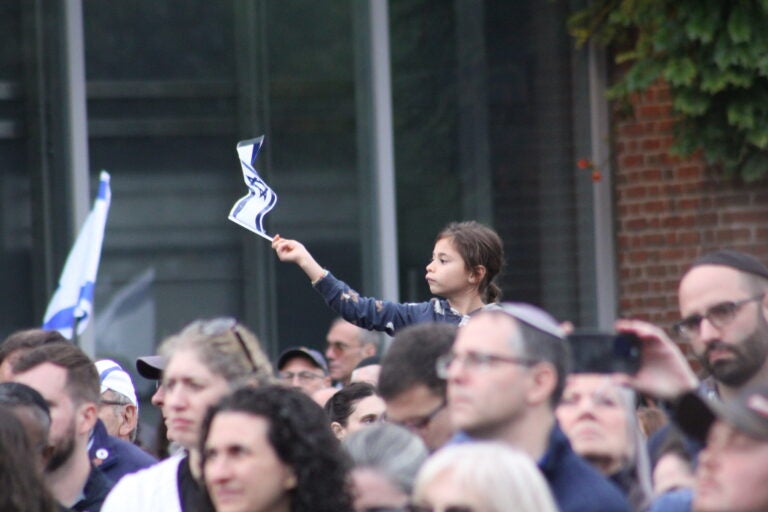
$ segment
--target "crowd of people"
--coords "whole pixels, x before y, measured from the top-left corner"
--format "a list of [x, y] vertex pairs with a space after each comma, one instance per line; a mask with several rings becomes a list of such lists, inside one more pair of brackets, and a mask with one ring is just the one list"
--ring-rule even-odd
[[[493, 230], [476, 222], [453, 223], [438, 234], [425, 278], [436, 298], [421, 304], [400, 304], [364, 297], [319, 265], [301, 243], [276, 236], [273, 243], [278, 259], [299, 265], [323, 299], [338, 315], [326, 334], [325, 353], [300, 345], [287, 348], [271, 363], [254, 332], [232, 318], [198, 319], [162, 341], [157, 352], [136, 359], [136, 372], [158, 384], [150, 402], [161, 411], [163, 420], [156, 447], [137, 446], [139, 404], [130, 374], [114, 360], [94, 360], [56, 332], [32, 328], [11, 334], [0, 346], [0, 505], [1, 511], [356, 512], [593, 512], [760, 512], [768, 508], [768, 352], [768, 269], [753, 256], [727, 249], [701, 255], [681, 276], [678, 295], [681, 320], [668, 331], [641, 320], [618, 319], [615, 332], [634, 334], [640, 341], [640, 367], [634, 374], [572, 373], [570, 355], [580, 347], [568, 338], [569, 325], [530, 303], [500, 302], [495, 280], [503, 265], [502, 242]], [[676, 341], [687, 343], [703, 372], [697, 376]]]

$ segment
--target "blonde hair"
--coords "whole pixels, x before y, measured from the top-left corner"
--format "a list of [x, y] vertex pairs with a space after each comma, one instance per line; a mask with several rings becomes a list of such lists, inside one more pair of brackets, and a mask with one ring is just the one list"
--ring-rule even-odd
[[528, 455], [505, 444], [494, 442], [473, 442], [460, 445], [449, 446], [440, 450], [423, 465], [415, 481], [414, 501], [419, 504], [424, 502], [425, 489], [432, 481], [441, 476], [448, 475], [453, 485], [470, 495], [482, 496], [485, 501], [483, 509], [492, 512], [505, 512], [512, 510], [519, 512], [557, 512], [558, 510], [550, 490], [543, 476]]
[[224, 377], [233, 389], [248, 383], [263, 385], [272, 382], [273, 370], [255, 334], [232, 318], [220, 317], [208, 320], [196, 320], [186, 326], [179, 332], [165, 339], [159, 347], [160, 354], [170, 359], [177, 351], [192, 350], [197, 353], [201, 362], [213, 373]]

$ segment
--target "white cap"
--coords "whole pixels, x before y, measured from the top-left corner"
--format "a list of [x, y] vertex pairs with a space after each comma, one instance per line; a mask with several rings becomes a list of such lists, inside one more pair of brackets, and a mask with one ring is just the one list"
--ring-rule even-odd
[[138, 402], [133, 384], [130, 376], [119, 364], [111, 360], [106, 359], [100, 360], [95, 363], [99, 376], [101, 384], [101, 394], [108, 390], [112, 390], [128, 398], [132, 404], [138, 407]]

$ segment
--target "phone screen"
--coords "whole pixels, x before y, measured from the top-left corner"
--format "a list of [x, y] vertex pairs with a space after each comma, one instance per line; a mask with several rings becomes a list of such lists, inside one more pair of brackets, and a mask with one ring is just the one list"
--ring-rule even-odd
[[572, 372], [577, 373], [618, 373], [635, 374], [640, 367], [641, 355], [640, 341], [634, 334], [624, 333], [615, 334], [594, 332], [576, 332], [567, 336], [572, 358]]

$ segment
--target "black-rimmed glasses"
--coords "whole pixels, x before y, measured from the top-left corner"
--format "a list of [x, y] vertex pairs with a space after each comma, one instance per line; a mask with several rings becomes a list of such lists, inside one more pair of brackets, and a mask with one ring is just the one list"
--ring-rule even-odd
[[673, 325], [673, 332], [675, 336], [681, 339], [690, 339], [696, 336], [700, 333], [701, 323], [705, 319], [716, 328], [720, 329], [724, 327], [732, 321], [741, 307], [750, 302], [761, 300], [765, 297], [765, 293], [737, 301], [728, 301], [717, 304], [708, 308], [703, 314], [693, 314], [679, 321]]

